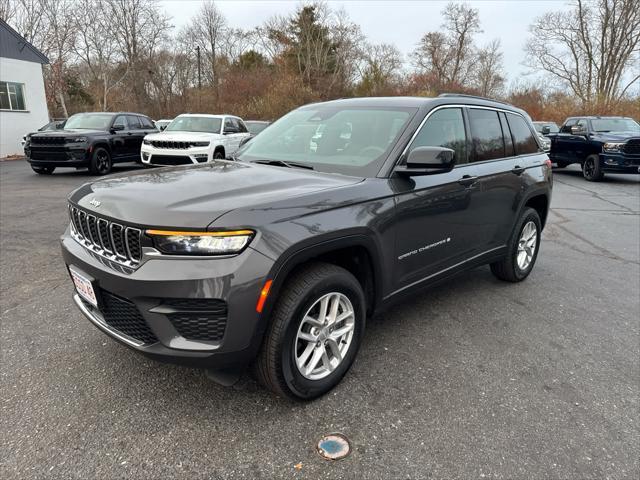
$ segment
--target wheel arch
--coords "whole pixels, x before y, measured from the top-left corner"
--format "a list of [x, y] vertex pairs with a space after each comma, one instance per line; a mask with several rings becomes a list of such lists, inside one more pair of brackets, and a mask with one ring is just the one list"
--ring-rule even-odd
[[544, 191], [536, 191], [523, 198], [516, 221], [521, 216], [524, 209], [527, 208], [532, 208], [537, 211], [541, 221], [542, 228], [544, 228], [547, 220], [550, 203], [550, 197], [548, 193]]

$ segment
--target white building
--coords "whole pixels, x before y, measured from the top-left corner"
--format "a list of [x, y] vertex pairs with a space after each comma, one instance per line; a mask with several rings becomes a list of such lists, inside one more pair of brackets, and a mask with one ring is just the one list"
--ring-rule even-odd
[[46, 100], [43, 76], [42, 65], [50, 63], [47, 57], [28, 42], [4, 21], [0, 18], [0, 157], [23, 154], [21, 140], [25, 134], [35, 131], [49, 122], [49, 117]]

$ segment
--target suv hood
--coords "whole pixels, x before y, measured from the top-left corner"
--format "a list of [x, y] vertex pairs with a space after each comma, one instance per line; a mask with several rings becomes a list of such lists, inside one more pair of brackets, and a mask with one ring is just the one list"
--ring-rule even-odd
[[[222, 215], [236, 209], [264, 208], [270, 204], [296, 198], [296, 206], [302, 206], [306, 203], [313, 203], [312, 194], [324, 190], [337, 188], [361, 182], [362, 178], [316, 172], [302, 169], [227, 161], [219, 161], [214, 163], [183, 167], [168, 167], [146, 172], [113, 176], [103, 180], [83, 185], [69, 195], [69, 201], [100, 216], [148, 227], [167, 227], [193, 229], [203, 229]], [[99, 207], [94, 206], [99, 201]]]
[[199, 132], [163, 131], [164, 132], [149, 134], [145, 136], [145, 140], [170, 141], [197, 141], [217, 139], [223, 135], [215, 133]]
[[62, 129], [60, 130], [55, 130], [40, 132], [35, 132], [29, 135], [31, 136], [44, 137], [64, 137], [71, 136], [75, 137], [85, 135], [89, 135], [104, 134], [108, 132], [101, 130], [79, 129]]

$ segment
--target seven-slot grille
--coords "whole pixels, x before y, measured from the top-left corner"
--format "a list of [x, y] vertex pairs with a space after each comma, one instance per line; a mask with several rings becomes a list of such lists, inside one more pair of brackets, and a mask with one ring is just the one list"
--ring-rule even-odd
[[624, 152], [627, 154], [636, 155], [640, 154], [640, 139], [638, 139], [634, 138], [627, 141], [624, 147]]
[[82, 245], [114, 262], [129, 266], [135, 266], [140, 262], [142, 251], [140, 239], [142, 233], [140, 229], [126, 226], [99, 217], [73, 206], [69, 206], [69, 212], [72, 224], [74, 237]]
[[66, 137], [62, 136], [41, 136], [43, 137], [35, 136], [31, 136], [30, 139], [30, 143], [35, 144], [47, 144], [51, 145], [56, 144], [64, 144], [66, 141]]
[[206, 146], [204, 145], [200, 145], [204, 142], [196, 142], [174, 141], [170, 141], [152, 140], [151, 143], [155, 148], [170, 149], [186, 149], [197, 146]]

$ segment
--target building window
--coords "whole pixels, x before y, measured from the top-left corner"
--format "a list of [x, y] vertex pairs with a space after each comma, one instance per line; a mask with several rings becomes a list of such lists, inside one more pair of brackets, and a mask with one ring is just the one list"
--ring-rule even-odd
[[17, 110], [26, 111], [24, 95], [24, 84], [18, 83], [0, 81], [0, 109], [5, 110]]

